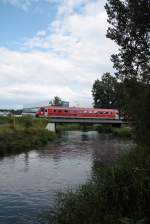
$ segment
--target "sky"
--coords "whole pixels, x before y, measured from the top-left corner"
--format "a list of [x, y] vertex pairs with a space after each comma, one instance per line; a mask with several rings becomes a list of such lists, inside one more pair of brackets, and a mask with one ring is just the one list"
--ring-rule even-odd
[[103, 73], [108, 72], [113, 72], [112, 64], [110, 61], [110, 55], [116, 52], [116, 45], [110, 40], [106, 38], [107, 25], [107, 16], [104, 8], [105, 0], [0, 0], [0, 108], [16, 108], [25, 107], [28, 105], [35, 105], [40, 102], [47, 102], [55, 96], [58, 96], [65, 100], [69, 101], [71, 106], [91, 107], [93, 102], [91, 90], [93, 84], [96, 79], [100, 79]]

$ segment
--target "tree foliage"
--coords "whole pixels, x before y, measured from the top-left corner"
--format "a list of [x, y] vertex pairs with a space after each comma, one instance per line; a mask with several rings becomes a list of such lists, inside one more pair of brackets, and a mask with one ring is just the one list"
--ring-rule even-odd
[[150, 118], [149, 120], [150, 111], [150, 47], [150, 0], [107, 0], [105, 7], [106, 11], [107, 11], [109, 27], [107, 31], [107, 37], [114, 41], [119, 47], [118, 54], [113, 54], [111, 57], [116, 72], [115, 73], [116, 77], [121, 81], [123, 89], [124, 97], [124, 102], [129, 112], [134, 119], [139, 137], [144, 139], [144, 141], [150, 139]]
[[60, 97], [56, 96], [55, 96], [52, 102], [52, 105], [55, 106], [62, 106], [62, 101]]
[[118, 78], [122, 80], [127, 79], [136, 79], [137, 81], [141, 81], [145, 83], [150, 83], [149, 68], [149, 62], [150, 56], [149, 58], [150, 36], [150, 0], [107, 0], [105, 7], [107, 12], [108, 18], [108, 22], [110, 25], [107, 31], [107, 37], [111, 39], [116, 42], [119, 47], [119, 51], [118, 54], [113, 54], [111, 59], [114, 64], [114, 68], [116, 69], [116, 74]]
[[118, 103], [117, 100], [117, 81], [115, 77], [111, 76], [111, 74], [110, 73], [106, 73], [102, 76], [101, 80], [96, 80], [94, 84], [93, 85], [92, 93], [94, 101], [94, 107], [99, 108], [115, 108], [119, 105], [116, 104]]

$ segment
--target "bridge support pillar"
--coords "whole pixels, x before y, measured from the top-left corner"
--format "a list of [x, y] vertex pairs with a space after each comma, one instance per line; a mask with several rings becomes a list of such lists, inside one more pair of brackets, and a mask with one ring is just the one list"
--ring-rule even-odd
[[56, 124], [54, 123], [48, 123], [46, 127], [46, 129], [52, 132], [56, 132]]

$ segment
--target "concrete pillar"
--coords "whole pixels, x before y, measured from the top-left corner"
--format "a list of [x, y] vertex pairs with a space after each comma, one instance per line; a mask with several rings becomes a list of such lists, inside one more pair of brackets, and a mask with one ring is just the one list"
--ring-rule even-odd
[[56, 132], [56, 127], [55, 123], [48, 123], [46, 127], [46, 129], [52, 132]]

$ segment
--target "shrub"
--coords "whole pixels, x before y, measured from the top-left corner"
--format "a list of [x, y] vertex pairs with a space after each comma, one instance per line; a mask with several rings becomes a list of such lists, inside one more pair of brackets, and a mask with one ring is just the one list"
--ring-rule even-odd
[[10, 154], [14, 154], [22, 152], [31, 150], [35, 148], [38, 148], [45, 145], [48, 141], [52, 140], [56, 137], [55, 133], [52, 133], [47, 130], [43, 129], [36, 128], [21, 129], [21, 128], [12, 130], [14, 129], [12, 129], [6, 128], [2, 130], [4, 131], [0, 131], [0, 155], [2, 156]]
[[112, 131], [112, 126], [110, 125], [100, 125], [102, 124], [95, 126], [95, 129], [100, 133], [111, 133]]
[[132, 128], [128, 127], [125, 127], [121, 128], [112, 128], [112, 131], [113, 135], [120, 137], [130, 138], [133, 137], [133, 132]]

